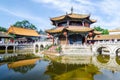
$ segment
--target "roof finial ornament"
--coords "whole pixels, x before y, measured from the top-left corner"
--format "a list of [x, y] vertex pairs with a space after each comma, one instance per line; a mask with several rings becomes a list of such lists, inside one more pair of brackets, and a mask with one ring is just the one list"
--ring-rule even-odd
[[91, 13], [89, 13], [88, 15], [90, 18]]
[[73, 12], [73, 7], [71, 7], [71, 15]]
[[67, 11], [66, 14], [67, 15], [68, 15]]

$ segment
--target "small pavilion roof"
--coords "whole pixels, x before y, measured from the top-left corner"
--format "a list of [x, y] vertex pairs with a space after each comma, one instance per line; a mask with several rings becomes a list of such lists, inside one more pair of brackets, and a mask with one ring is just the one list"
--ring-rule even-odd
[[29, 36], [39, 36], [39, 34], [34, 30], [30, 29], [20, 28], [12, 26], [8, 29], [8, 33], [16, 34], [16, 35]]
[[102, 32], [100, 31], [94, 31], [94, 33], [98, 35], [102, 34]]

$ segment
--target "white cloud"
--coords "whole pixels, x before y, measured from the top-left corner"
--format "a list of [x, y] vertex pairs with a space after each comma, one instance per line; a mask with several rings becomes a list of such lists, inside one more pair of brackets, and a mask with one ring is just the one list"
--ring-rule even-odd
[[109, 29], [110, 28], [118, 27], [119, 26], [120, 18], [119, 19], [120, 15], [119, 11], [120, 11], [119, 5], [120, 1], [118, 0], [97, 0], [99, 1], [93, 0], [32, 0], [32, 1], [43, 4], [50, 7], [51, 8], [59, 9], [60, 10], [64, 12], [70, 12], [71, 5], [72, 6], [73, 6], [75, 11], [73, 12], [82, 13], [89, 13], [87, 14], [91, 13], [91, 17], [92, 15], [94, 19], [95, 16], [97, 19], [97, 23], [93, 24], [96, 25], [101, 25], [101, 26]]
[[7, 8], [0, 7], [0, 11], [7, 13], [9, 15], [15, 16], [19, 18], [26, 19], [33, 22], [37, 24], [38, 28], [46, 29], [41, 25], [46, 25], [46, 21], [45, 23], [46, 20], [39, 16], [35, 16], [32, 14], [25, 12], [17, 10], [5, 9]]
[[[120, 17], [119, 19], [120, 15], [119, 11], [120, 11], [119, 5], [120, 1], [118, 0], [111, 0], [113, 1], [109, 0], [31, 0], [34, 2], [39, 3], [46, 6], [46, 9], [48, 9], [52, 8], [54, 10], [59, 10], [59, 11], [64, 13], [67, 12], [69, 13], [70, 12], [70, 8], [72, 7], [74, 8], [74, 12], [82, 14], [91, 14], [91, 18], [94, 19], [94, 17], [97, 21], [98, 22], [92, 25], [92, 26], [96, 25], [100, 25], [102, 27], [110, 29], [112, 28], [119, 27]], [[43, 26], [50, 26], [50, 23], [48, 18], [46, 19], [41, 16], [37, 16], [31, 13], [23, 11], [11, 9], [9, 8], [0, 7], [0, 11], [4, 12], [17, 17], [30, 20], [31, 21], [33, 21], [37, 23], [38, 25]], [[53, 17], [55, 13], [53, 11]], [[47, 30], [47, 27], [43, 27], [46, 28]], [[37, 5], [39, 5], [38, 3]]]
[[[93, 10], [94, 10], [92, 6], [88, 6], [93, 4], [92, 3], [87, 1], [87, 0], [84, 1], [80, 0], [82, 1], [78, 0], [74, 0], [77, 2], [73, 2], [72, 0], [31, 0], [38, 3], [42, 3], [47, 5], [47, 6], [51, 8], [51, 7], [57, 9], [62, 10], [60, 11], [67, 12], [65, 11], [70, 12], [70, 8], [73, 7], [74, 7], [74, 8], [77, 12], [86, 13], [84, 12], [89, 12]], [[89, 9], [85, 6], [87, 5], [90, 9]], [[85, 5], [84, 6], [84, 4], [85, 4]], [[88, 5], [88, 4], [89, 4], [89, 5]]]
[[120, 15], [119, 11], [120, 11], [119, 5], [120, 7], [120, 1], [118, 0], [112, 0], [114, 1], [109, 0], [105, 0], [99, 4], [102, 6], [99, 6], [102, 11], [106, 14], [110, 15], [111, 16], [116, 15]]
[[[100, 15], [101, 20], [101, 24], [103, 24], [107, 27], [106, 28], [110, 29], [111, 28], [120, 27], [119, 24], [120, 20], [119, 16], [120, 18], [120, 12], [119, 14], [120, 8], [119, 9], [120, 1], [118, 0], [111, 0], [113, 1], [109, 0], [104, 0], [100, 2], [98, 7], [99, 7], [100, 10], [98, 11], [102, 11], [101, 12], [103, 15]], [[106, 16], [103, 16], [104, 14]], [[99, 22], [98, 21], [98, 23], [99, 23]]]
[[11, 10], [4, 8], [0, 7], [0, 11], [2, 11], [15, 16], [27, 19], [39, 21], [42, 21], [40, 18], [32, 15], [24, 12], [20, 12], [17, 10]]

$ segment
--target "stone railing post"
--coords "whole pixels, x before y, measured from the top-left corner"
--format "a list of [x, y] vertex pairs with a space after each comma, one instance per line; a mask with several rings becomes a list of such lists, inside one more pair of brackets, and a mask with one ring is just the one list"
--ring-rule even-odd
[[33, 51], [34, 55], [36, 52], [36, 47], [35, 46], [36, 44], [34, 42], [33, 47]]
[[5, 49], [5, 54], [8, 54], [8, 48], [7, 50], [8, 46], [6, 44]]
[[13, 48], [13, 53], [15, 53], [15, 49], [16, 47], [14, 43]]

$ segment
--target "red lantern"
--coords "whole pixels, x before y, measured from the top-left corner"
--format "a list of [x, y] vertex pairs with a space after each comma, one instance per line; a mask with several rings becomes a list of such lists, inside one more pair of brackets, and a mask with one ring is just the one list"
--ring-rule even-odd
[[63, 35], [66, 36], [67, 34], [67, 32], [63, 32]]
[[47, 36], [50, 36], [49, 32], [48, 34], [47, 32]]
[[89, 32], [89, 33], [90, 38], [93, 34], [92, 32]]
[[52, 34], [51, 36], [48, 32], [47, 34], [48, 38], [52, 38]]

